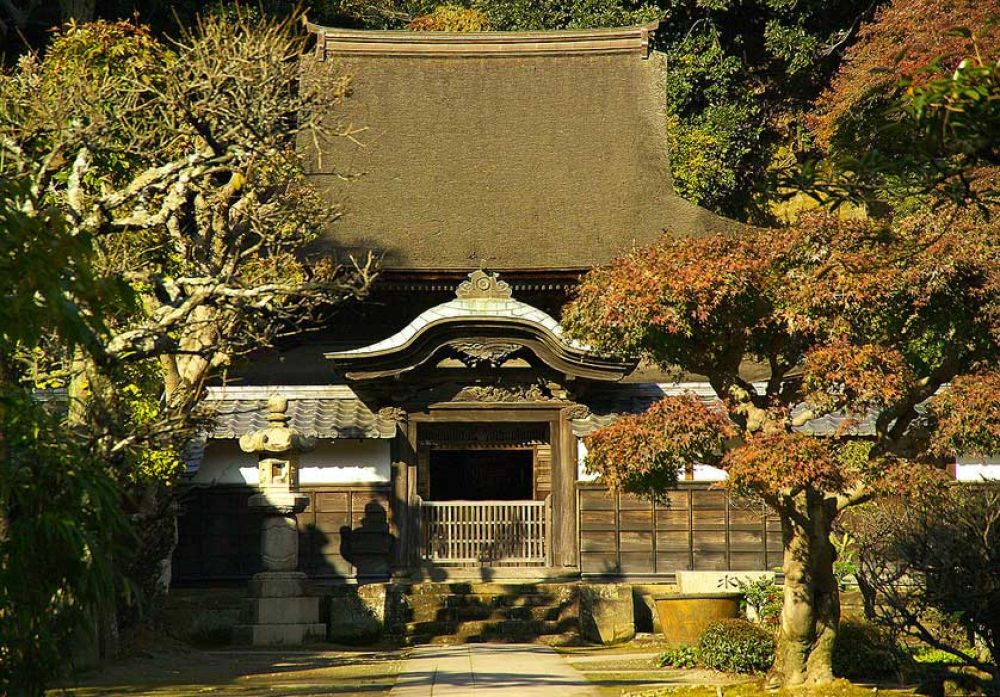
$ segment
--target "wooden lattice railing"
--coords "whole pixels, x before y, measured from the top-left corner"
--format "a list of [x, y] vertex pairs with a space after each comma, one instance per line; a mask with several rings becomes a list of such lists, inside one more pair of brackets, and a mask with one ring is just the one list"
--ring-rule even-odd
[[471, 564], [494, 563], [526, 565], [546, 565], [548, 552], [547, 534], [550, 528], [550, 502], [548, 497], [543, 501], [419, 501], [420, 556], [425, 561], [437, 563]]

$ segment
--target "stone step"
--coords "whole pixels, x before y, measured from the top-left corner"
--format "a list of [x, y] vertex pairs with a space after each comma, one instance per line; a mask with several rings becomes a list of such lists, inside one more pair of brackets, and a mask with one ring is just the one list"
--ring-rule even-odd
[[495, 607], [540, 606], [549, 606], [571, 601], [572, 597], [561, 598], [552, 594], [527, 593], [523, 595], [464, 594], [449, 596], [442, 596], [443, 603], [449, 607], [474, 606], [479, 605]]
[[436, 595], [451, 596], [474, 595], [505, 596], [519, 596], [537, 594], [548, 595], [556, 597], [566, 592], [572, 592], [576, 584], [568, 583], [502, 583], [484, 582], [440, 583], [427, 582], [415, 584], [410, 587], [409, 595]]
[[441, 621], [433, 622], [412, 622], [405, 625], [405, 636], [414, 639], [422, 637], [452, 637], [463, 642], [512, 639], [528, 639], [547, 634], [556, 634], [566, 630], [559, 622], [547, 620], [521, 620], [502, 619], [458, 622]]
[[522, 643], [537, 640], [551, 646], [563, 646], [575, 644], [579, 639], [577, 634], [572, 632], [565, 633], [518, 635], [484, 635], [440, 634], [417, 634], [408, 636], [404, 643], [409, 646], [426, 645], [496, 644], [511, 643]]
[[455, 622], [485, 620], [534, 620], [538, 621], [559, 619], [565, 612], [565, 608], [557, 605], [522, 605], [494, 607], [478, 605], [461, 605], [457, 607], [418, 607], [413, 609], [412, 622]]
[[299, 645], [311, 641], [324, 641], [326, 637], [326, 625], [322, 623], [299, 623], [295, 624], [241, 624], [234, 627], [233, 643], [257, 646], [290, 646]]
[[266, 624], [282, 625], [287, 624], [312, 624], [318, 622], [320, 618], [319, 597], [265, 597], [263, 598], [244, 598], [242, 602], [240, 617], [242, 623], [249, 625]]

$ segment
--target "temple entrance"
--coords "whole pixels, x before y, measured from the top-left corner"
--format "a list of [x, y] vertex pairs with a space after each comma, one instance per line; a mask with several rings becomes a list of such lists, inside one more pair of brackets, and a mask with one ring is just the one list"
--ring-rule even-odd
[[548, 563], [550, 518], [551, 449], [548, 422], [444, 421], [420, 425], [418, 432], [419, 557], [425, 562], [440, 566], [543, 566]]
[[476, 450], [435, 450], [430, 453], [430, 500], [439, 501], [465, 500], [470, 501], [496, 501], [529, 500], [533, 498], [533, 466], [534, 454], [532, 449]]

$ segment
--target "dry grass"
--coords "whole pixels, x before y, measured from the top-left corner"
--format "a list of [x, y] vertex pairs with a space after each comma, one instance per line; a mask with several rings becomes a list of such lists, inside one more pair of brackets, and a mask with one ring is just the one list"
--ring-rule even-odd
[[623, 697], [721, 697], [792, 697], [872, 697], [879, 695], [898, 697], [915, 694], [912, 689], [897, 689], [876, 687], [853, 684], [845, 680], [836, 680], [833, 684], [810, 688], [791, 688], [774, 691], [765, 690], [761, 679], [746, 683], [722, 686], [677, 686], [623, 693]]

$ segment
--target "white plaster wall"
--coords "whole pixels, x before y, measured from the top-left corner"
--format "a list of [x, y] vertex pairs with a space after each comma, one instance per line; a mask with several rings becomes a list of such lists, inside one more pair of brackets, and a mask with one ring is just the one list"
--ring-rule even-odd
[[693, 468], [693, 479], [696, 481], [721, 481], [726, 479], [728, 475], [725, 471], [719, 468], [707, 465], [695, 464]]
[[258, 480], [257, 465], [257, 459], [255, 455], [244, 452], [240, 449], [237, 440], [211, 440], [206, 444], [202, 461], [193, 478], [194, 482], [205, 484], [256, 484]]
[[978, 456], [974, 455], [958, 457], [956, 463], [956, 479], [960, 481], [1000, 480], [1000, 453], [987, 456]]
[[588, 452], [583, 440], [578, 437], [577, 441], [578, 467], [577, 480], [583, 482], [590, 482], [596, 480], [599, 475], [590, 471], [586, 468], [585, 461]]
[[325, 441], [318, 444], [316, 448], [300, 457], [300, 484], [383, 483], [389, 483], [391, 474], [390, 459], [390, 441], [386, 439], [365, 439], [363, 440], [345, 440]]
[[[315, 449], [301, 455], [299, 476], [300, 484], [327, 484], [388, 483], [390, 479], [390, 450], [389, 441], [384, 439], [366, 439], [362, 440], [329, 440], [318, 443]], [[258, 480], [257, 471], [257, 456], [241, 451], [236, 440], [211, 440], [207, 445], [202, 463], [192, 480], [198, 483], [209, 484], [256, 484]]]

